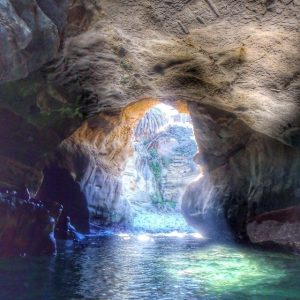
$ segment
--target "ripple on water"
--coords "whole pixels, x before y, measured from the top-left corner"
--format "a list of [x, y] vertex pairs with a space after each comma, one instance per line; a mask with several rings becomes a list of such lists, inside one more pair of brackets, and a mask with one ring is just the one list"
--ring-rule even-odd
[[131, 300], [140, 299], [180, 300], [207, 299], [300, 299], [300, 263], [299, 256], [270, 252], [238, 247], [233, 245], [216, 245], [210, 244], [204, 239], [195, 238], [190, 234], [185, 234], [183, 238], [177, 235], [159, 234], [143, 234], [139, 235], [127, 234], [116, 236], [95, 238], [93, 242], [83, 249], [72, 251], [61, 251], [57, 257], [27, 258], [4, 259], [0, 260], [0, 299], [10, 300], [95, 299], [112, 300], [127, 299]]
[[166, 267], [168, 274], [176, 280], [188, 280], [199, 286], [203, 286], [206, 293], [213, 294], [217, 296], [234, 295], [244, 295], [256, 299], [270, 299], [269, 297], [276, 299], [300, 299], [300, 270], [296, 269], [300, 267], [300, 258], [296, 256], [279, 253], [273, 253], [224, 245], [211, 245], [204, 250], [200, 249], [189, 253], [174, 254], [162, 258], [162, 262]]

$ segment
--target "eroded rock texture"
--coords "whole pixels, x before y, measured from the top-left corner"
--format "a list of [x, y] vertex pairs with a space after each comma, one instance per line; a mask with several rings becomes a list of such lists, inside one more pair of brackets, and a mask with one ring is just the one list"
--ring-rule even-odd
[[250, 220], [247, 226], [247, 232], [251, 241], [251, 242], [263, 245], [271, 246], [275, 245], [280, 246], [286, 249], [291, 249], [296, 250], [300, 253], [300, 206], [295, 206], [284, 209], [277, 210], [262, 214], [255, 217]]
[[[50, 60], [52, 65], [23, 83], [2, 85], [1, 105], [21, 117], [25, 122], [33, 125], [44, 133], [50, 130], [57, 137], [57, 143], [49, 142], [54, 139], [44, 138], [44, 144], [38, 148], [45, 153], [52, 149], [79, 125], [82, 114], [89, 116], [103, 110], [123, 107], [131, 102], [150, 97], [165, 100], [184, 100], [207, 104], [232, 112], [253, 129], [292, 146], [299, 145], [299, 34], [298, 27], [300, 7], [298, 1], [254, 1], [248, 4], [243, 1], [206, 0], [188, 1], [102, 1], [100, 5], [93, 1], [62, 1], [56, 10], [56, 2], [32, 1], [21, 2], [7, 1], [2, 7], [1, 12], [7, 25], [3, 33], [8, 41], [17, 40], [15, 44], [11, 42], [11, 49], [3, 47], [3, 61], [8, 62], [7, 55], [19, 55], [30, 41], [34, 45], [36, 39], [43, 41], [36, 34], [43, 32], [43, 38], [48, 38], [46, 51], [41, 47], [35, 47], [31, 52], [34, 63], [17, 64], [18, 68], [22, 66], [34, 65], [31, 72]], [[13, 153], [9, 154], [5, 152], [4, 156], [19, 160]], [[29, 22], [34, 12], [36, 23]], [[32, 153], [32, 157], [40, 159], [39, 153]], [[59, 38], [59, 43], [52, 41], [51, 37]], [[11, 184], [10, 180], [3, 178], [3, 182]], [[42, 19], [43, 27], [37, 22]], [[11, 98], [9, 92], [12, 88]], [[20, 77], [10, 76], [15, 79]]]
[[238, 117], [254, 129], [291, 145], [297, 145], [299, 130], [298, 108], [299, 70], [299, 33], [298, 29], [299, 7], [297, 1], [283, 2], [274, 0], [272, 5], [263, 1], [255, 1], [248, 3], [241, 1], [154, 1], [101, 1], [102, 8], [106, 15], [101, 16], [98, 23], [86, 33], [70, 39], [54, 72], [56, 83], [62, 85], [71, 93], [85, 95], [87, 112], [98, 111], [105, 107], [115, 107], [149, 96], [170, 100], [175, 99], [192, 101], [214, 105], [225, 110], [235, 111]]
[[[215, 234], [219, 231], [223, 233], [224, 219], [228, 222], [235, 235], [243, 238], [247, 236], [246, 224], [248, 219], [259, 214], [293, 205], [299, 204], [300, 198], [299, 192], [300, 184], [299, 180], [300, 154], [299, 149], [292, 148], [262, 134], [253, 131], [232, 113], [225, 113], [212, 107], [202, 107], [192, 104], [191, 113], [195, 129], [195, 135], [199, 144], [200, 152], [197, 156], [197, 160], [206, 167], [205, 176], [197, 182], [192, 184], [186, 194], [183, 206], [183, 210], [189, 221], [211, 234]], [[221, 226], [216, 226], [220, 220]]]
[[[173, 102], [178, 100], [191, 102], [194, 125], [198, 131], [196, 135], [201, 152], [198, 159], [206, 165], [207, 171], [203, 181], [190, 187], [205, 197], [207, 203], [203, 207], [204, 197], [191, 197], [184, 205], [184, 212], [198, 224], [204, 215], [217, 219], [222, 212], [237, 235], [245, 235], [247, 216], [252, 209], [260, 213], [298, 203], [299, 146], [300, 142], [299, 93], [300, 79], [299, 28], [300, 6], [299, 0], [286, 1], [200, 0], [189, 1], [183, 0], [166, 1], [154, 0], [133, 1], [127, 0], [102, 1], [78, 0], [45, 1], [41, 0], [5, 0], [0, 3], [0, 64], [1, 68], [0, 81], [0, 188], [24, 190], [26, 186], [35, 194], [42, 180], [42, 171], [47, 155], [56, 149], [59, 144], [78, 130], [72, 138], [61, 145], [73, 154], [89, 158], [83, 171], [69, 172], [89, 195], [90, 206], [94, 208], [94, 215], [98, 215], [97, 209], [110, 211], [110, 207], [103, 203], [118, 192], [117, 183], [107, 188], [106, 181], [114, 182], [113, 177], [118, 177], [128, 156], [129, 127], [120, 114], [120, 110], [131, 103], [148, 98]], [[88, 187], [83, 174], [90, 174], [94, 183]], [[204, 193], [204, 186], [212, 193]], [[105, 184], [105, 192], [99, 194]], [[250, 208], [254, 201], [258, 205]]]
[[[132, 153], [132, 136], [134, 127], [144, 114], [156, 101], [149, 99], [145, 101], [130, 105], [124, 110], [101, 114], [88, 120], [68, 139], [63, 142], [54, 154], [50, 157], [45, 170], [46, 176], [38, 196], [49, 201], [60, 201], [65, 207], [63, 214], [69, 215], [78, 229], [86, 231], [95, 226], [126, 226], [130, 217], [130, 208], [125, 198], [120, 198], [121, 188], [121, 174], [126, 164], [128, 158]], [[62, 173], [62, 177], [56, 175]]]
[[128, 160], [121, 179], [122, 185], [122, 189], [121, 198], [128, 202], [133, 214], [142, 214], [146, 212], [171, 213], [177, 213], [181, 211], [181, 199], [186, 187], [192, 181], [199, 175], [199, 170], [193, 161], [193, 157], [197, 151], [197, 147], [194, 138], [190, 120], [187, 114], [177, 114], [169, 115], [158, 107], [154, 107], [143, 117], [135, 128], [132, 142], [134, 151], [132, 156]]

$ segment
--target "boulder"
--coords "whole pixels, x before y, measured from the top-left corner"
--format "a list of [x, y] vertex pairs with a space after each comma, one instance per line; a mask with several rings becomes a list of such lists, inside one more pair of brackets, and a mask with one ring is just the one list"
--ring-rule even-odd
[[2, 194], [0, 197], [0, 242], [0, 256], [49, 255], [56, 254], [56, 242], [54, 236], [54, 230], [63, 207], [57, 203], [46, 204], [36, 203], [32, 201], [26, 201]]

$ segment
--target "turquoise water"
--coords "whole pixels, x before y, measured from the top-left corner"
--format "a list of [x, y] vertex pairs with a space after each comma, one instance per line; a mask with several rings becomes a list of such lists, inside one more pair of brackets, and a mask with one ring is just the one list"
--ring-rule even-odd
[[300, 257], [292, 254], [275, 253], [230, 245], [210, 244], [199, 235], [178, 233], [168, 234], [148, 234], [134, 235], [122, 234], [108, 237], [94, 238], [83, 249], [60, 249], [60, 253], [56, 257], [24, 258], [4, 259], [0, 260], [0, 299], [8, 300], [73, 299], [156, 299], [169, 300], [180, 299], [184, 300], [197, 299], [300, 299]]
[[196, 231], [186, 223], [186, 221], [181, 213], [167, 213], [169, 214], [164, 213], [152, 212], [142, 211], [142, 213], [137, 213], [134, 218], [132, 226], [135, 231], [150, 232], [169, 232], [173, 231], [190, 232]]

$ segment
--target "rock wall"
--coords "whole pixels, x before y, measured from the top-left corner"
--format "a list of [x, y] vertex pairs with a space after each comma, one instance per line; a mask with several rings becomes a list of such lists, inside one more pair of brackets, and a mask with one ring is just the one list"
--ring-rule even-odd
[[56, 84], [62, 86], [71, 95], [85, 95], [84, 104], [88, 113], [121, 106], [149, 96], [163, 100], [184, 100], [211, 105], [231, 112], [235, 111], [238, 117], [255, 130], [277, 139], [286, 144], [297, 146], [299, 134], [299, 108], [298, 104], [299, 74], [299, 32], [298, 27], [300, 8], [298, 1], [269, 1], [257, 0], [250, 3], [240, 0], [229, 2], [225, 0], [169, 1], [101, 1], [102, 13], [95, 25], [86, 32], [70, 39], [53, 71]]
[[75, 226], [77, 230], [83, 233], [87, 233], [89, 230], [89, 214], [87, 206], [87, 201], [85, 195], [81, 189], [80, 186], [74, 179], [68, 170], [54, 163], [51, 163], [44, 168], [43, 173], [44, 177], [43, 182], [36, 197], [42, 203], [49, 203], [58, 202], [63, 205], [63, 211], [57, 228], [65, 226], [65, 221], [67, 216], [71, 218], [71, 223]]
[[30, 0], [6, 0], [1, 2], [0, 11], [0, 70], [0, 139], [1, 143], [0, 156], [0, 190], [15, 189], [22, 195], [26, 185], [35, 195], [42, 181], [42, 170], [46, 154], [54, 150], [63, 140], [71, 135], [83, 123], [84, 119], [79, 98], [67, 95], [64, 90], [53, 83], [49, 75], [50, 65], [55, 63], [67, 40], [87, 30], [95, 22], [94, 17], [100, 13], [100, 8], [95, 4], [89, 1], [65, 0], [58, 1]]
[[26, 201], [2, 194], [0, 194], [0, 242], [0, 256], [47, 255], [56, 254], [56, 242], [54, 236], [54, 230], [60, 216], [63, 207], [60, 204], [56, 203], [41, 204], [30, 201]]
[[[91, 228], [105, 226], [126, 226], [130, 220], [130, 207], [126, 200], [120, 197], [121, 191], [121, 180], [120, 175], [124, 168], [128, 158], [132, 153], [132, 135], [135, 126], [147, 110], [158, 101], [149, 99], [130, 105], [123, 110], [99, 115], [90, 119], [68, 139], [64, 141], [53, 155], [49, 159], [47, 163], [48, 168], [57, 170], [50, 177], [46, 176], [38, 196], [43, 200], [60, 201], [65, 207], [63, 214], [69, 215], [79, 230], [87, 231]], [[57, 172], [65, 175], [60, 178], [61, 182], [57, 182]], [[44, 174], [49, 174], [46, 169]]]
[[[3, 72], [0, 90], [0, 107], [2, 115], [11, 114], [20, 121], [14, 123], [15, 129], [22, 122], [24, 130], [17, 130], [16, 136], [12, 136], [13, 129], [0, 126], [1, 142], [6, 148], [0, 154], [3, 161], [9, 159], [15, 161], [15, 168], [20, 165], [22, 169], [31, 170], [29, 178], [40, 172], [45, 153], [51, 152], [62, 141], [83, 124], [85, 118], [103, 111], [119, 109], [138, 100], [150, 97], [166, 101], [182, 100], [211, 105], [234, 113], [251, 128], [292, 146], [299, 147], [299, 34], [298, 25], [300, 9], [298, 1], [269, 1], [257, 0], [249, 3], [239, 0], [229, 2], [224, 0], [204, 1], [134, 1], [105, 0], [100, 3], [89, 0], [67, 0], [57, 1], [29, 0], [20, 1], [6, 0], [1, 7], [2, 43], [0, 58]], [[16, 182], [4, 172], [0, 172], [1, 186], [20, 187], [20, 180]], [[29, 180], [24, 176], [22, 181], [36, 191], [38, 184]], [[18, 147], [20, 152], [10, 151]], [[35, 138], [41, 134], [43, 138]]]
[[[139, 214], [147, 212], [163, 212], [168, 213], [180, 212], [181, 208], [181, 199], [187, 185], [200, 174], [196, 165], [193, 161], [193, 157], [196, 153], [197, 149], [193, 136], [192, 126], [186, 127], [184, 123], [172, 123], [173, 116], [169, 116], [157, 107], [155, 107], [148, 112], [140, 121], [135, 129], [135, 132], [133, 140], [134, 150], [133, 156], [129, 158], [122, 176], [122, 192], [121, 197], [125, 199], [129, 204], [133, 212]], [[177, 114], [179, 120], [180, 122], [180, 114]]]
[[[300, 42], [299, 27], [300, 9], [299, 0], [285, 1], [273, 1], [255, 0], [250, 2], [218, 0], [172, 1], [148, 0], [143, 1], [105, 0], [101, 1], [79, 0], [44, 1], [40, 0], [3, 0], [0, 7], [1, 40], [0, 59], [1, 72], [0, 77], [0, 189], [18, 189], [22, 195], [26, 186], [35, 194], [42, 180], [42, 172], [47, 156], [78, 129], [77, 134], [65, 143], [71, 142], [68, 150], [76, 157], [76, 151], [84, 152], [84, 157], [100, 156], [90, 169], [102, 171], [84, 173], [80, 170], [72, 173], [74, 178], [81, 178], [78, 174], [92, 174], [96, 179], [89, 193], [94, 194], [99, 180], [101, 188], [106, 181], [118, 177], [129, 154], [128, 146], [129, 125], [115, 126], [123, 118], [116, 116], [112, 128], [107, 120], [126, 106], [139, 100], [153, 98], [164, 101], [188, 101], [206, 109], [215, 107], [218, 112], [211, 117], [195, 108], [194, 125], [204, 123], [207, 132], [199, 131], [203, 136], [197, 135], [199, 147], [204, 149], [199, 157], [207, 166], [207, 175], [190, 189], [199, 190], [199, 194], [210, 191], [208, 199], [216, 199], [208, 205], [217, 209], [206, 210], [208, 216], [223, 213], [238, 236], [246, 233], [246, 216], [254, 199], [260, 212], [292, 205], [298, 201], [299, 139], [300, 133], [299, 102]], [[193, 198], [184, 204], [184, 211], [201, 222], [202, 200], [197, 200]], [[90, 195], [89, 199], [97, 212], [97, 196]], [[98, 113], [107, 114], [103, 119]]]
[[190, 108], [195, 130], [195, 135], [201, 152], [197, 156], [197, 161], [205, 166], [204, 177], [190, 186], [184, 198], [183, 205], [183, 210], [186, 217], [193, 225], [198, 227], [208, 234], [214, 235], [226, 231], [227, 227], [224, 228], [224, 220], [228, 223], [236, 237], [247, 238], [247, 221], [252, 217], [272, 210], [285, 208], [300, 203], [300, 183], [299, 179], [300, 161], [300, 150], [285, 145], [267, 136], [253, 131], [233, 114], [218, 110], [212, 107], [202, 107], [192, 104]]
[[168, 121], [165, 115], [157, 108], [153, 108], [144, 115], [144, 116], [138, 123], [134, 129], [134, 133], [131, 141], [133, 149], [132, 155], [127, 160], [124, 170], [121, 175], [121, 181], [122, 185], [121, 194], [121, 198], [129, 205], [131, 212], [131, 222], [134, 215], [135, 214], [147, 211], [155, 211], [156, 209], [152, 201], [153, 197], [160, 195], [158, 183], [153, 172], [150, 167], [149, 162], [151, 157], [146, 145], [146, 141], [154, 139], [161, 128], [166, 125]]
[[300, 205], [294, 206], [283, 209], [271, 211], [257, 216], [249, 220], [247, 227], [247, 232], [251, 242], [265, 246], [271, 247], [275, 245], [285, 249], [300, 251]]

